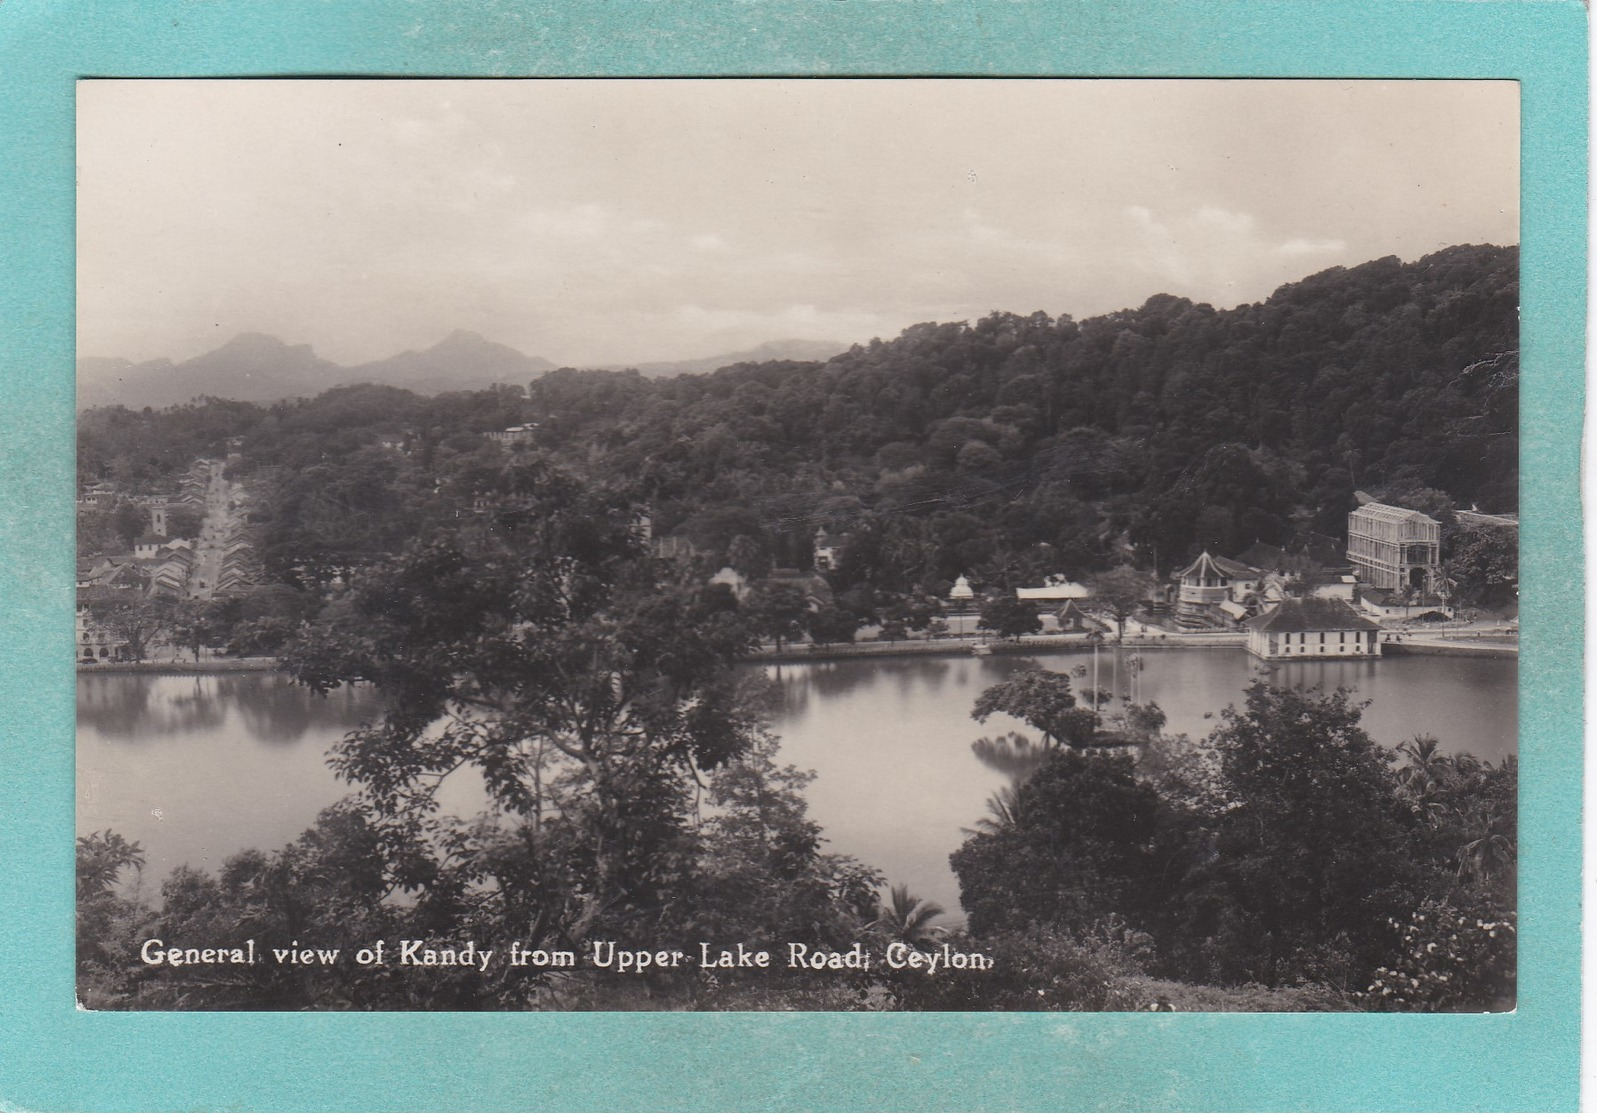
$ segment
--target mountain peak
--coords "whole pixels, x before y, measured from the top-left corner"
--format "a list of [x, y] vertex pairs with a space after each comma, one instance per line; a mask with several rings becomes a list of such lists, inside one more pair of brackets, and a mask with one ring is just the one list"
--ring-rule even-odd
[[209, 353], [255, 353], [278, 352], [292, 347], [278, 337], [260, 332], [246, 331], [238, 334]]
[[489, 345], [498, 344], [490, 342], [480, 334], [473, 331], [462, 329], [454, 329], [432, 349], [436, 349], [446, 346], [466, 344], [473, 345]]

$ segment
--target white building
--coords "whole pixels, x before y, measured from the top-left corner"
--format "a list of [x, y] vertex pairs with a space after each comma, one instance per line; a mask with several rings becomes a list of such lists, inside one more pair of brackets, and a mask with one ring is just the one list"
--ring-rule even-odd
[[1379, 589], [1413, 590], [1428, 594], [1438, 593], [1442, 583], [1439, 557], [1440, 523], [1422, 512], [1370, 501], [1349, 514], [1347, 557], [1359, 579]]
[[1028, 601], [1035, 601], [1045, 605], [1050, 604], [1061, 605], [1065, 602], [1087, 600], [1091, 595], [1090, 590], [1084, 585], [1070, 581], [1062, 575], [1053, 575], [1045, 579], [1044, 585], [1039, 587], [1021, 587], [1014, 590], [1018, 599]]
[[535, 437], [536, 424], [510, 426], [502, 431], [487, 432], [487, 437], [507, 449], [513, 446], [531, 444]]
[[1344, 600], [1337, 598], [1287, 599], [1270, 610], [1243, 622], [1248, 634], [1248, 649], [1253, 654], [1265, 660], [1347, 658], [1373, 658], [1381, 656], [1380, 625], [1358, 613]]

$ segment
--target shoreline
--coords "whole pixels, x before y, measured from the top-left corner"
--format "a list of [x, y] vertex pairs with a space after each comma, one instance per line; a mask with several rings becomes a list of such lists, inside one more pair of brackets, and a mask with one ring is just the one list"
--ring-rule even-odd
[[[1090, 646], [1083, 637], [1051, 635], [1000, 642], [964, 639], [797, 646], [776, 650], [768, 646], [741, 658], [741, 662], [756, 664], [814, 662], [861, 658], [969, 657], [977, 645], [986, 646], [992, 655], [1027, 655], [1038, 651], [1089, 650]], [[280, 671], [279, 663], [273, 656], [179, 662], [105, 663], [75, 665], [78, 674], [135, 674], [200, 675]], [[1463, 657], [1518, 658], [1517, 644], [1409, 636], [1404, 642], [1384, 642], [1383, 655], [1433, 655]], [[1141, 651], [1247, 647], [1245, 635], [1233, 633], [1170, 633], [1157, 636], [1141, 635], [1099, 645], [1105, 653], [1117, 648]]]
[[[985, 642], [973, 640], [950, 640], [931, 642], [905, 641], [883, 646], [874, 644], [803, 645], [777, 652], [769, 647], [744, 658], [744, 662], [765, 663], [790, 663], [878, 657], [938, 656], [957, 657], [973, 656], [973, 646], [984, 643], [993, 655], [1027, 655], [1038, 651], [1091, 650], [1086, 640], [1056, 637], [1037, 637], [1018, 642]], [[1518, 645], [1407, 637], [1403, 643], [1383, 642], [1383, 654], [1502, 658], [1518, 658]], [[1106, 642], [1099, 647], [1107, 653], [1116, 649], [1145, 651], [1227, 648], [1246, 649], [1246, 634], [1219, 633], [1215, 634], [1168, 634], [1164, 637], [1141, 636], [1128, 638], [1122, 642]], [[1321, 662], [1335, 661], [1336, 657], [1306, 657]]]
[[203, 659], [197, 662], [149, 661], [134, 663], [112, 663], [76, 664], [78, 674], [148, 674], [197, 675], [276, 671], [280, 670], [276, 657], [242, 657], [234, 659]]

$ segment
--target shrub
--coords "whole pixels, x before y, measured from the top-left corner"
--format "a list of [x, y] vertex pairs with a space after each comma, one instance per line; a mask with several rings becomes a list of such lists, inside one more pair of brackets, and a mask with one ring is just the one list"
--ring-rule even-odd
[[1489, 905], [1470, 905], [1463, 910], [1443, 901], [1428, 901], [1405, 923], [1392, 922], [1402, 935], [1401, 951], [1392, 965], [1379, 967], [1368, 990], [1358, 998], [1367, 1008], [1388, 1011], [1509, 1011], [1515, 1006], [1516, 960], [1516, 915], [1495, 910]]

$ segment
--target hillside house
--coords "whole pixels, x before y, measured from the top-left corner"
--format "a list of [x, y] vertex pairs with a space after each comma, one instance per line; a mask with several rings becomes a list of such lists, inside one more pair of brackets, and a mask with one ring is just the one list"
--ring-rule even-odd
[[535, 438], [536, 424], [514, 425], [501, 431], [492, 431], [487, 433], [488, 438], [503, 448], [508, 449], [519, 446], [532, 444]]
[[732, 567], [728, 565], [723, 567], [714, 575], [707, 579], [710, 585], [724, 585], [729, 587], [737, 601], [741, 603], [747, 598], [750, 592], [750, 586], [748, 580]]
[[829, 533], [822, 528], [817, 530], [813, 543], [814, 568], [819, 571], [834, 571], [839, 568], [843, 550], [847, 542], [847, 537]]

